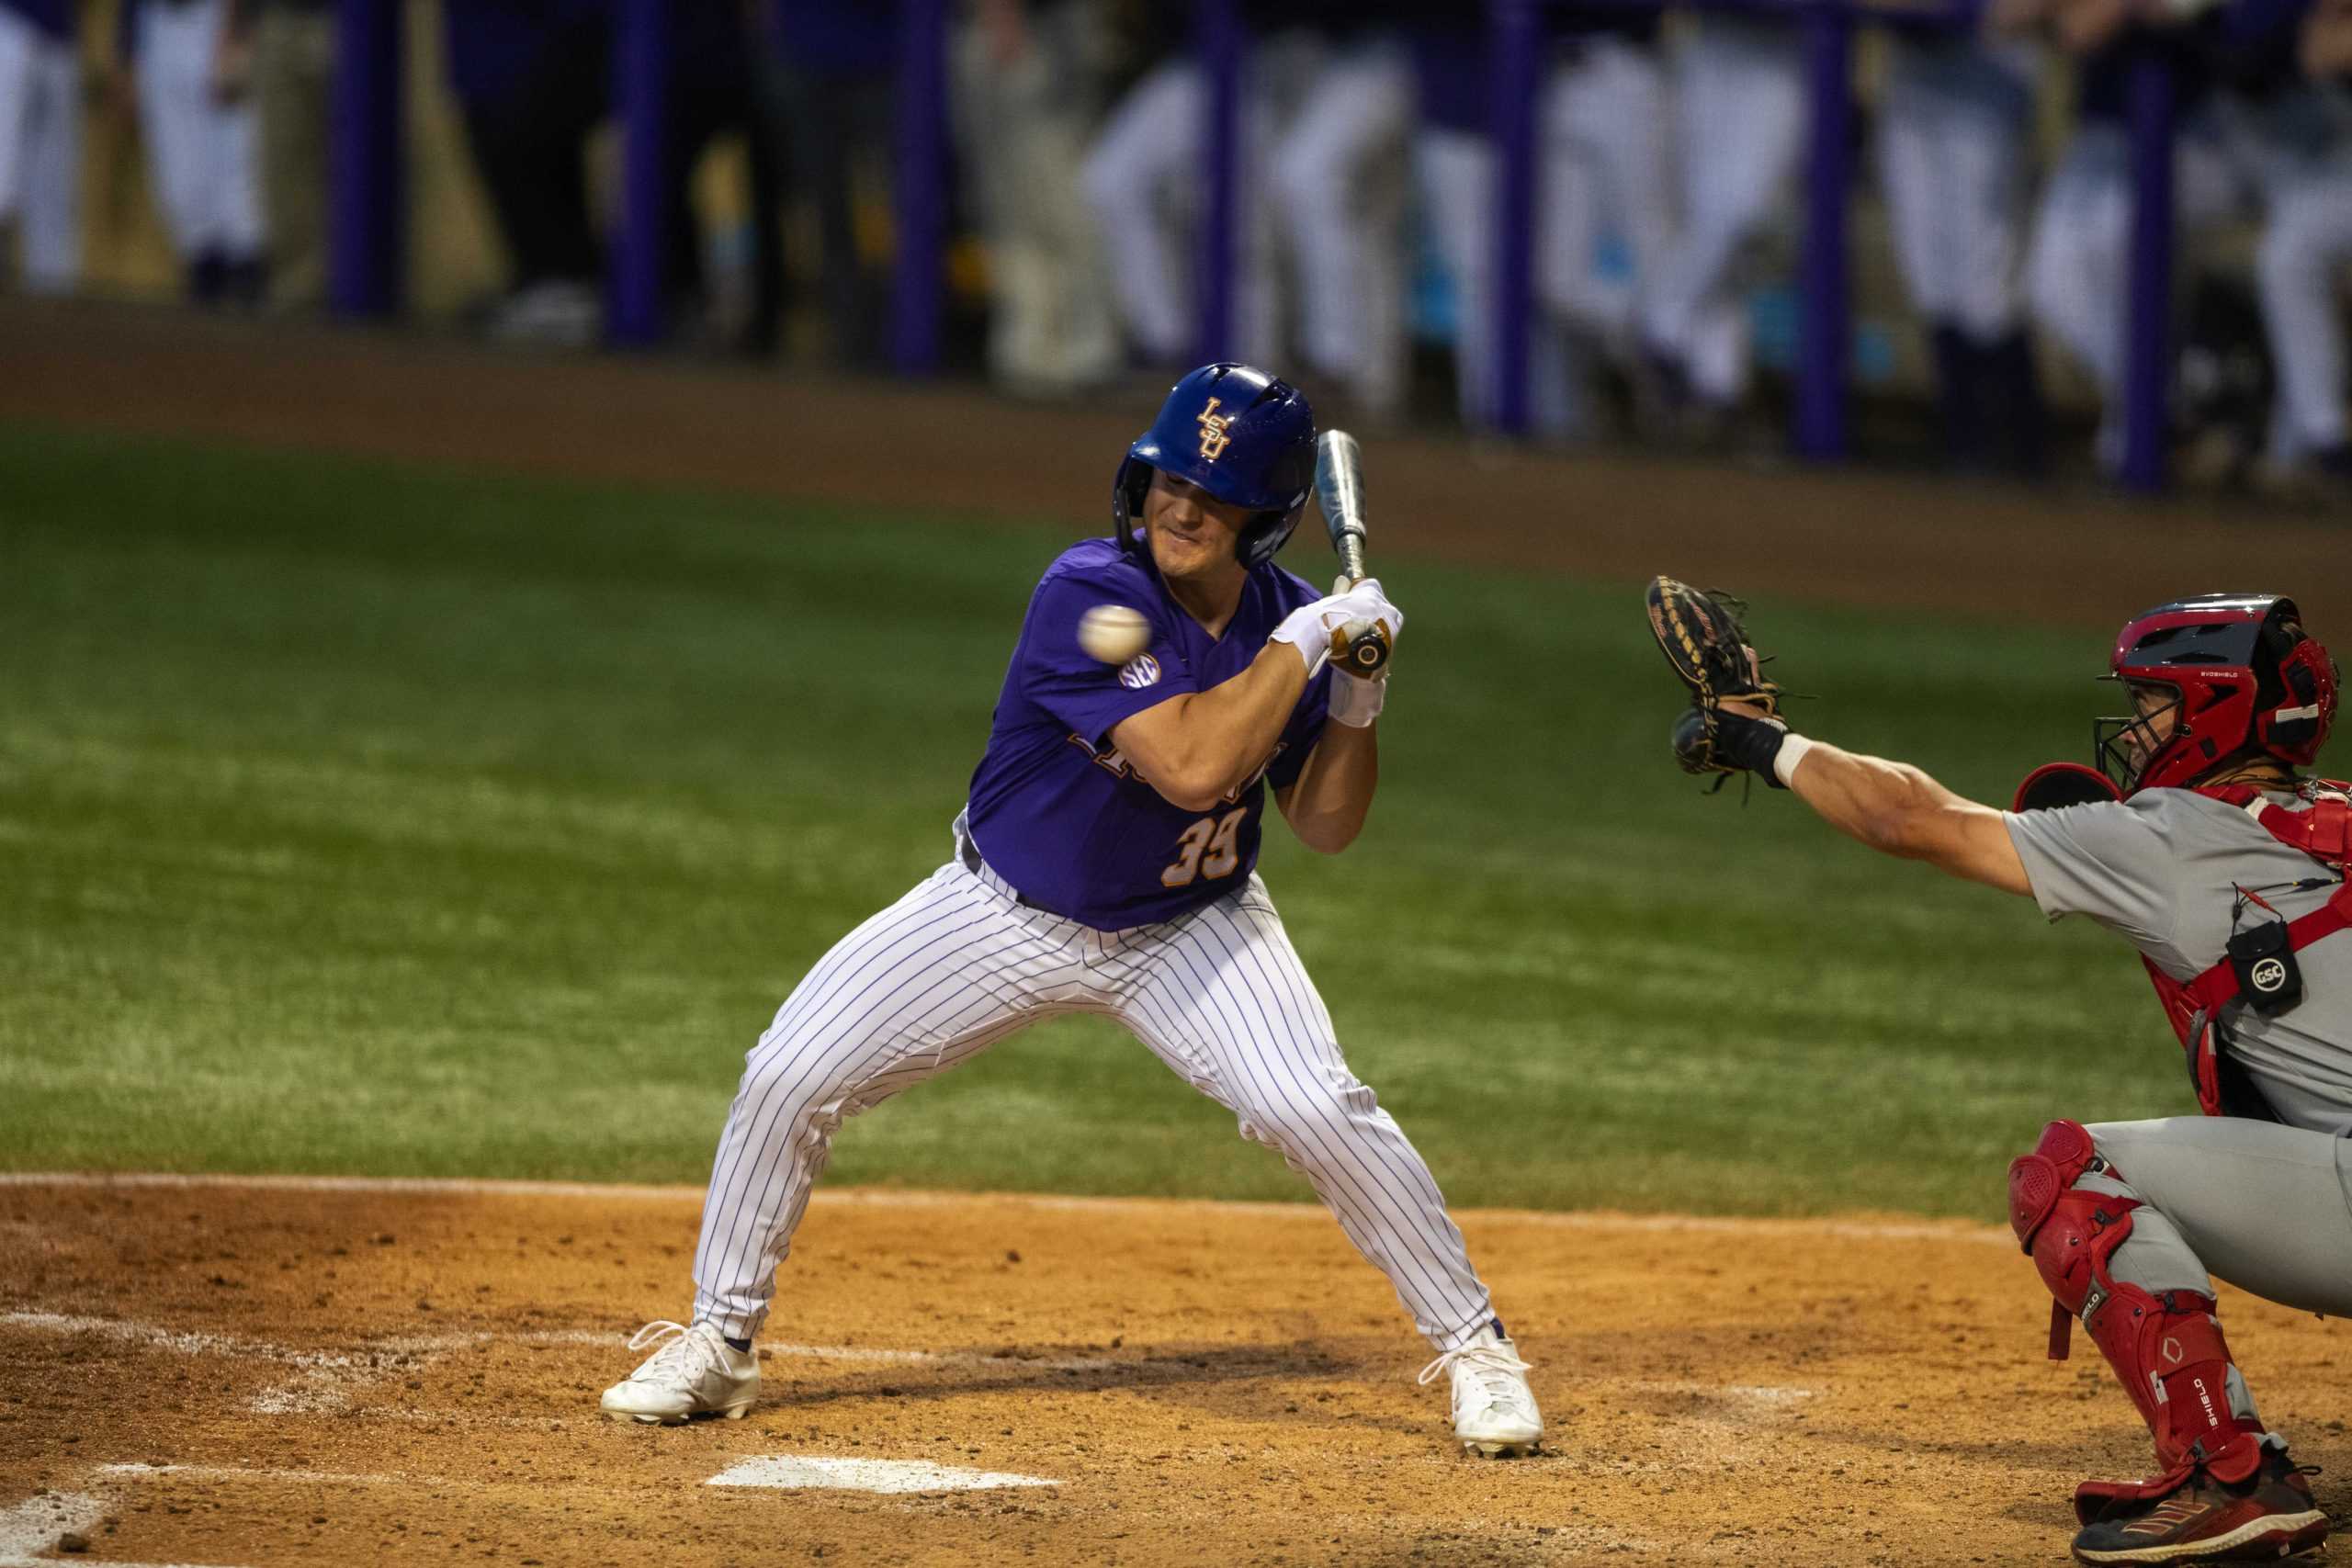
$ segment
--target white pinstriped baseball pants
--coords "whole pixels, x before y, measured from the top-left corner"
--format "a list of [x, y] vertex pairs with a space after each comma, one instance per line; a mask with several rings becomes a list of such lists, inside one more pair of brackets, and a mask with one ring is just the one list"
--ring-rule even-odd
[[1420, 1331], [1442, 1351], [1460, 1347], [1493, 1315], [1489, 1300], [1426, 1165], [1372, 1091], [1348, 1070], [1327, 1013], [1260, 879], [1174, 920], [1106, 933], [1021, 904], [990, 869], [967, 870], [958, 820], [958, 856], [837, 943], [802, 980], [751, 1053], [715, 1158], [695, 1263], [695, 1314], [732, 1337], [751, 1338], [767, 1315], [775, 1277], [842, 1121], [960, 1063], [1045, 1016], [1086, 1011], [1115, 1017], [1175, 1072], [1238, 1116], [1243, 1134], [1274, 1148], [1309, 1180], [1360, 1251], [1386, 1275]]

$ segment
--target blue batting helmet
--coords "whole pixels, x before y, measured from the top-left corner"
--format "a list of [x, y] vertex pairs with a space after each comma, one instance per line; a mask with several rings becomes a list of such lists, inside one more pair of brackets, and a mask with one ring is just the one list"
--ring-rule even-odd
[[1307, 400], [1295, 388], [1252, 367], [1220, 361], [1196, 369], [1176, 383], [1150, 428], [1132, 444], [1114, 480], [1114, 510], [1116, 537], [1123, 550], [1136, 547], [1131, 536], [1155, 469], [1199, 487], [1221, 502], [1248, 508], [1255, 513], [1240, 533], [1236, 548], [1241, 564], [1248, 569], [1272, 558], [1292, 534], [1312, 489], [1316, 457], [1316, 425]]

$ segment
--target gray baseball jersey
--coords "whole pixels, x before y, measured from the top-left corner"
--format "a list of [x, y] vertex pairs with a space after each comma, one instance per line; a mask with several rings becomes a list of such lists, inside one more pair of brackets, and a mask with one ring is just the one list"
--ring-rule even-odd
[[[2124, 936], [2164, 973], [2185, 982], [2223, 959], [2240, 887], [2257, 894], [2290, 921], [2324, 904], [2337, 885], [2319, 862], [2278, 841], [2242, 809], [2185, 789], [2146, 790], [2129, 800], [2008, 815], [2006, 822], [2041, 908], [2052, 919], [2081, 913]], [[2231, 1054], [2286, 1124], [2335, 1136], [2352, 1136], [2352, 932], [2314, 942], [2298, 955], [2304, 976], [2304, 999], [2290, 1011], [2270, 1020], [2239, 1006], [2223, 1012]], [[2270, 918], [2256, 907], [2244, 911], [2236, 929]], [[2291, 795], [2272, 794], [2268, 801], [2296, 810], [2305, 804]]]

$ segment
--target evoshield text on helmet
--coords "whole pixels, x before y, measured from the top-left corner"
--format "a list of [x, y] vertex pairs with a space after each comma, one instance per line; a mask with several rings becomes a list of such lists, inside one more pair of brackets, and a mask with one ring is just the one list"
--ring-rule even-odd
[[1195, 485], [1219, 501], [1249, 509], [1253, 513], [1237, 539], [1237, 555], [1246, 569], [1271, 558], [1289, 537], [1311, 492], [1315, 466], [1316, 429], [1311, 408], [1298, 389], [1253, 367], [1219, 361], [1194, 370], [1176, 383], [1149, 429], [1133, 443], [1114, 480], [1114, 536], [1123, 550], [1139, 548], [1134, 534], [1155, 470]]
[[[2158, 605], [2132, 618], [2120, 632], [2110, 658], [2110, 677], [2131, 689], [2158, 688], [2170, 700], [2133, 715], [2094, 721], [2095, 761], [2127, 795], [2146, 788], [2188, 786], [2232, 761], [2265, 755], [2294, 768], [2311, 764], [2324, 745], [2337, 705], [2338, 671], [2325, 649], [2305, 632], [2293, 600], [2268, 594], [2205, 594]], [[2154, 727], [2168, 713], [2175, 718], [2170, 734], [2159, 736]]]

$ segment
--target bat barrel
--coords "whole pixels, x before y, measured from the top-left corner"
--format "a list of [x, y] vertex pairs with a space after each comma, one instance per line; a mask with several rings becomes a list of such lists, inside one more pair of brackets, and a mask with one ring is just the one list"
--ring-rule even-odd
[[1344, 430], [1324, 431], [1317, 436], [1315, 489], [1331, 541], [1348, 577], [1358, 580], [1367, 575], [1361, 447], [1353, 436]]

